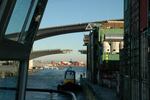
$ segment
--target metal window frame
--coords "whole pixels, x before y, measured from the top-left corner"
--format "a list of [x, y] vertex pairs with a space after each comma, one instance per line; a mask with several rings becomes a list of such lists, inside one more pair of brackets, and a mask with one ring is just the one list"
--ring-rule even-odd
[[[6, 24], [5, 27], [2, 27], [2, 30], [0, 29], [1, 34], [0, 39], [0, 60], [11, 60], [9, 59], [16, 60], [28, 60], [30, 55], [31, 50], [34, 40], [36, 34], [42, 17], [43, 15], [44, 10], [47, 2], [47, 0], [38, 0], [38, 2], [33, 15], [32, 18], [29, 28], [27, 32], [27, 34], [25, 34], [25, 38], [26, 37], [23, 41], [25, 43], [20, 43], [20, 41], [16, 41], [10, 40], [6, 38], [5, 37], [5, 33], [4, 35], [6, 28], [6, 25], [7, 25], [8, 25], [8, 22], [10, 18], [10, 17], [9, 15], [9, 19], [7, 19], [7, 24], [5, 20], [6, 20], [5, 18], [3, 22], [0, 22], [0, 25]], [[36, 19], [38, 16], [39, 14], [41, 16], [37, 22]], [[10, 16], [10, 13], [6, 13], [6, 19], [9, 14]], [[14, 1], [12, 0], [7, 0], [10, 1]], [[12, 7], [11, 11], [13, 9]], [[31, 8], [30, 10], [32, 10]], [[22, 38], [21, 36], [20, 38]]]
[[[3, 13], [1, 8], [0, 11], [1, 13], [2, 11], [2, 18], [1, 16], [0, 23], [0, 56], [0, 60], [16, 60], [20, 62], [19, 66], [19, 70], [18, 85], [17, 87], [12, 90], [14, 90], [17, 92], [16, 95], [16, 100], [25, 100], [26, 90], [27, 80], [28, 74], [28, 70], [29, 58], [32, 47], [34, 40], [34, 38], [36, 34], [39, 27], [40, 22], [42, 17], [48, 0], [38, 0], [38, 2], [35, 9], [34, 13], [32, 17], [28, 32], [31, 34], [27, 34], [24, 44], [17, 42], [19, 41], [14, 41], [4, 38], [5, 36], [5, 34], [4, 34], [11, 16], [13, 10], [16, 2], [16, 0], [2, 0], [2, 2], [6, 2], [5, 6], [4, 4], [5, 10], [4, 8]], [[11, 90], [10, 88], [2, 87], [0, 89], [9, 90]], [[41, 16], [37, 22], [36, 19], [40, 13]]]
[[9, 21], [11, 15], [16, 2], [16, 0], [1, 0], [0, 11], [0, 33], [1, 31], [0, 35], [0, 39], [3, 38], [4, 32], [5, 31]]

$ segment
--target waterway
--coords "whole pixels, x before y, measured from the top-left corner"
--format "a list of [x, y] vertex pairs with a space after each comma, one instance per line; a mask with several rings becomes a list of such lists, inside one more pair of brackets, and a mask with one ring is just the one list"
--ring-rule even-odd
[[[35, 72], [28, 76], [28, 80], [27, 85], [28, 88], [47, 89], [57, 89], [57, 85], [61, 83], [62, 82], [64, 77], [64, 73], [67, 68], [63, 68], [58, 70], [56, 69], [42, 69]], [[71, 97], [69, 96], [64, 95], [56, 93], [47, 93], [35, 92], [31, 92], [27, 91], [26, 94], [26, 100], [71, 100]], [[15, 100], [12, 98], [15, 98], [15, 91], [1, 90], [0, 91], [0, 100]], [[14, 87], [16, 85], [17, 81], [14, 77], [8, 77], [10, 78], [0, 79], [0, 86]], [[85, 73], [86, 69], [85, 67], [72, 67], [76, 72], [76, 79], [78, 82], [80, 78], [80, 74], [81, 74]], [[83, 93], [78, 93], [77, 96], [78, 100], [83, 100], [84, 96], [83, 97]]]

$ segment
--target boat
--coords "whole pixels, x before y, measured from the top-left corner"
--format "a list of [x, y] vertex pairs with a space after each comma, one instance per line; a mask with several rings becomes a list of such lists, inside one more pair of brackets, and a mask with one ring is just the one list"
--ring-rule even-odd
[[65, 72], [64, 76], [64, 80], [61, 85], [60, 83], [57, 87], [58, 90], [73, 91], [72, 92], [76, 91], [80, 91], [81, 90], [81, 86], [80, 85], [76, 83], [76, 72], [73, 70], [72, 69], [70, 66]]

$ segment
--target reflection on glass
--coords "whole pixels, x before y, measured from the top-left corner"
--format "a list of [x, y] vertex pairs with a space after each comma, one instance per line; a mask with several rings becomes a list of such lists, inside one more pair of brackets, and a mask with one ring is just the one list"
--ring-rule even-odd
[[18, 76], [19, 62], [15, 61], [0, 61], [0, 87], [17, 87]]
[[16, 95], [16, 91], [2, 89], [5, 88], [17, 88], [18, 77], [19, 61], [0, 61], [0, 100], [15, 100]]
[[35, 92], [31, 92], [27, 91], [26, 94], [26, 100], [52, 100], [50, 98], [50, 94], [49, 93]]
[[0, 100], [16, 100], [16, 96], [15, 98], [16, 94], [16, 91], [4, 90], [0, 90]]
[[26, 100], [72, 100], [71, 96], [69, 95], [65, 95], [58, 93], [54, 93], [40, 92], [31, 92], [27, 91], [26, 94]]

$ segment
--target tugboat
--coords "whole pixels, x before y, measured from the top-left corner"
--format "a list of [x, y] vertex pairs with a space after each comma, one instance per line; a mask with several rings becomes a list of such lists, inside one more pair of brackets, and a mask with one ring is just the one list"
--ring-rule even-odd
[[81, 86], [76, 83], [76, 78], [75, 80], [76, 74], [77, 73], [73, 70], [72, 69], [70, 66], [65, 72], [63, 84], [60, 85], [60, 83], [57, 87], [58, 90], [73, 91], [72, 92], [76, 91], [80, 91], [81, 90]]

